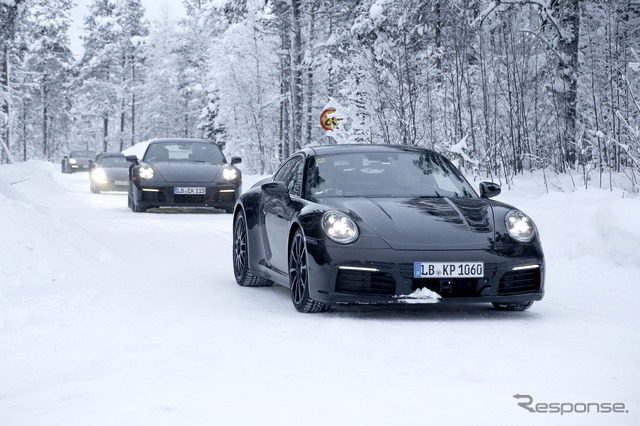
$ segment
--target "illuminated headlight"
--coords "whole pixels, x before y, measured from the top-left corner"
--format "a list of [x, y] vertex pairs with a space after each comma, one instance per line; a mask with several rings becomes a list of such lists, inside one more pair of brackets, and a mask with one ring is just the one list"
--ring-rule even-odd
[[69, 163], [71, 164], [75, 164], [77, 163], [76, 159], [72, 158], [70, 160], [69, 158]]
[[154, 177], [154, 173], [153, 168], [146, 166], [142, 166], [141, 168], [140, 166], [138, 173], [141, 178], [146, 179], [151, 179]]
[[332, 210], [325, 213], [322, 218], [322, 228], [326, 235], [332, 240], [339, 243], [346, 244], [353, 242], [358, 238], [359, 232], [356, 224], [348, 215], [336, 210]]
[[231, 181], [236, 179], [238, 175], [236, 169], [229, 168], [225, 168], [224, 170], [223, 168], [222, 175], [223, 179]]
[[534, 223], [529, 217], [519, 210], [513, 210], [506, 213], [505, 220], [506, 226], [511, 237], [520, 242], [527, 243], [532, 241], [536, 233]]
[[94, 182], [99, 183], [105, 183], [107, 182], [107, 178], [106, 174], [104, 170], [100, 168], [97, 168], [92, 171], [92, 175], [91, 175]]

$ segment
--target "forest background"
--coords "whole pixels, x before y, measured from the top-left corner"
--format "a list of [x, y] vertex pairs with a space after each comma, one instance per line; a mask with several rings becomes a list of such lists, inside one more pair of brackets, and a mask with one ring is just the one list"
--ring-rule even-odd
[[[541, 170], [547, 185], [547, 177], [568, 173], [576, 186], [616, 187], [623, 176], [624, 187], [640, 193], [640, 0], [583, 1], [575, 0], [183, 0], [186, 18], [174, 19], [168, 16], [149, 23], [140, 0], [91, 0], [82, 31], [83, 55], [75, 59], [69, 47], [72, 0], [0, 0], [0, 163], [36, 159], [57, 161], [71, 150], [119, 151], [154, 137], [200, 137], [217, 141], [227, 152], [242, 156], [247, 170], [261, 174], [269, 173], [295, 150], [308, 145], [335, 143], [384, 143], [426, 147], [446, 154], [468, 173], [509, 184], [516, 174]], [[328, 132], [321, 127], [320, 116], [326, 108], [336, 109], [338, 128]]]

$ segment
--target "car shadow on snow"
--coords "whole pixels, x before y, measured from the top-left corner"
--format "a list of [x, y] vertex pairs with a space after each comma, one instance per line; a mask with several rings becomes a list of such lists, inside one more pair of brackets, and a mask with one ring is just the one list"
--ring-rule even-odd
[[535, 303], [530, 310], [523, 312], [515, 312], [497, 311], [490, 303], [471, 304], [428, 303], [430, 304], [403, 304], [335, 306], [325, 314], [337, 317], [346, 318], [372, 320], [404, 320], [427, 321], [431, 320], [440, 321], [475, 321], [490, 320], [494, 321], [509, 320], [528, 321], [542, 318], [541, 314], [535, 311]]
[[[326, 313], [310, 314], [299, 314], [314, 317], [320, 317], [340, 318], [357, 320], [412, 321], [481, 321], [485, 320], [498, 321], [527, 321], [538, 320], [542, 318], [542, 314], [536, 311], [536, 302], [529, 310], [522, 312], [497, 311], [490, 303], [466, 304], [446, 303], [430, 303], [408, 304], [404, 303], [361, 305], [341, 305], [333, 306]], [[277, 293], [278, 297], [284, 298], [283, 303], [295, 311], [295, 309], [291, 304], [289, 289], [281, 286], [264, 287], [262, 291]]]
[[160, 207], [158, 208], [149, 208], [145, 213], [170, 214], [186, 214], [184, 213], [193, 214], [220, 214], [227, 215], [227, 213], [223, 210], [216, 209], [212, 208], [200, 207], [182, 207], [178, 208], [170, 207]]

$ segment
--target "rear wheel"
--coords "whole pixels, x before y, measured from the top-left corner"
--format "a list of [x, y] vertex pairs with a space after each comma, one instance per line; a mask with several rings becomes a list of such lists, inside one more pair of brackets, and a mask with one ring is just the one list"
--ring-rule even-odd
[[534, 301], [530, 301], [525, 303], [520, 304], [516, 303], [493, 303], [493, 305], [496, 310], [503, 311], [524, 311], [528, 309], [532, 306], [533, 302]]
[[304, 313], [310, 313], [323, 312], [328, 311], [330, 307], [322, 303], [311, 298], [309, 292], [309, 276], [308, 269], [306, 245], [304, 237], [301, 231], [297, 230], [292, 241], [289, 256], [289, 279], [292, 302], [297, 310]]
[[249, 252], [248, 239], [246, 221], [244, 216], [244, 212], [241, 211], [237, 216], [234, 223], [233, 258], [234, 275], [237, 282], [240, 286], [255, 287], [271, 286], [273, 282], [264, 278], [256, 276], [253, 274], [249, 266], [249, 260], [248, 256]]

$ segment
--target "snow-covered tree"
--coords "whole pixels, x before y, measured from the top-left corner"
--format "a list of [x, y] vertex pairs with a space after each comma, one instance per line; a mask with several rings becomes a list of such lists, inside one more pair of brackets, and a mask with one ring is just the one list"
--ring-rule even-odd
[[31, 83], [37, 85], [39, 96], [36, 105], [40, 115], [39, 126], [41, 130], [40, 137], [36, 138], [41, 148], [42, 157], [50, 160], [54, 158], [58, 147], [66, 142], [70, 129], [71, 118], [69, 113], [71, 106], [69, 95], [69, 89], [73, 57], [69, 48], [68, 30], [70, 23], [70, 11], [73, 5], [72, 0], [29, 0], [27, 10], [27, 25], [30, 30], [25, 61], [25, 69], [29, 70]]

